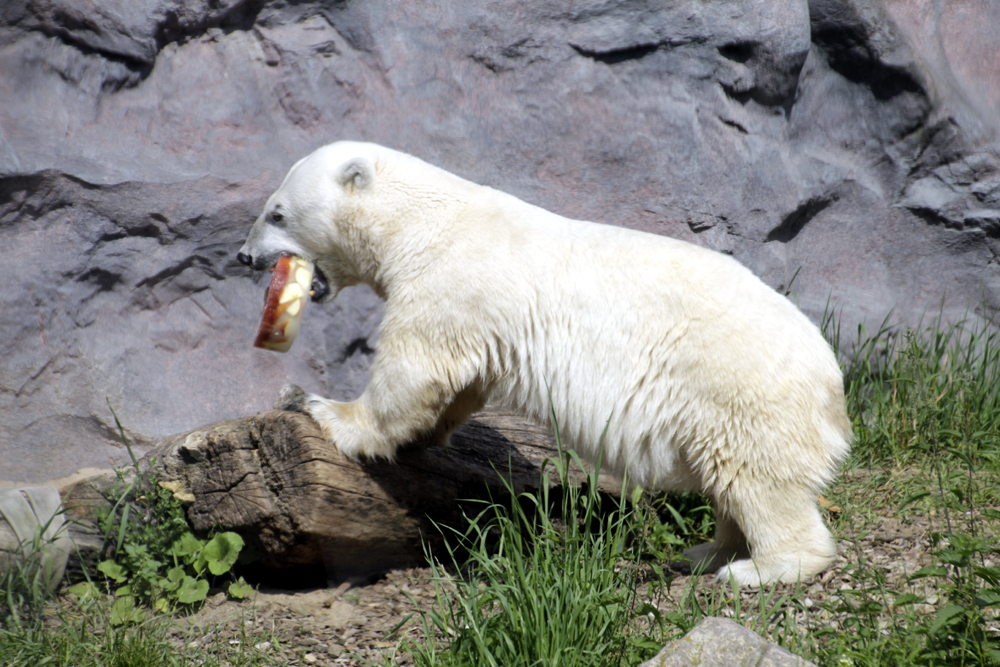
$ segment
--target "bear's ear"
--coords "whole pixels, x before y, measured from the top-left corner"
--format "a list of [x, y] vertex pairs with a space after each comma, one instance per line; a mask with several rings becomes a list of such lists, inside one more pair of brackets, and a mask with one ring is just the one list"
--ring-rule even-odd
[[343, 187], [354, 189], [354, 188], [361, 189], [368, 187], [374, 181], [375, 173], [375, 167], [370, 159], [363, 157], [356, 157], [349, 160], [342, 165], [338, 171], [337, 176], [337, 180]]

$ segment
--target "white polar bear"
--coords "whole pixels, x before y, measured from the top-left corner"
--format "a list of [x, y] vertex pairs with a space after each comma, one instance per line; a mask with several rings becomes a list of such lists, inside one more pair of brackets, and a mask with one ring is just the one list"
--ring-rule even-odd
[[368, 386], [357, 401], [341, 402], [305, 395], [301, 407], [317, 421], [327, 439], [348, 457], [392, 457], [399, 445], [427, 436], [445, 439], [488, 400], [548, 424], [551, 407], [567, 441], [583, 455], [595, 459], [604, 433], [604, 465], [642, 487], [702, 491], [713, 498], [718, 524], [715, 540], [685, 552], [697, 564], [746, 586], [808, 579], [831, 565], [837, 548], [816, 507], [816, 494], [830, 482], [848, 451], [851, 434], [838, 362], [818, 330], [798, 309], [730, 257], [680, 241], [627, 229], [567, 219], [490, 188], [472, 183], [408, 155], [372, 144], [341, 142], [323, 147], [295, 164], [252, 228], [238, 259], [260, 270], [273, 265], [281, 254], [297, 255], [316, 262], [318, 301], [330, 301], [342, 287], [366, 282], [386, 303]]

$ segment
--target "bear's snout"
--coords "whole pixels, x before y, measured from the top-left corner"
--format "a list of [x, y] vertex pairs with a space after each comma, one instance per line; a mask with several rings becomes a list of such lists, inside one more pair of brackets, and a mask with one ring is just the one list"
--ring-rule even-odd
[[256, 271], [261, 271], [274, 266], [274, 263], [278, 260], [276, 255], [272, 261], [267, 257], [258, 256], [255, 258], [244, 252], [241, 251], [237, 253], [237, 260], [241, 263], [251, 268]]

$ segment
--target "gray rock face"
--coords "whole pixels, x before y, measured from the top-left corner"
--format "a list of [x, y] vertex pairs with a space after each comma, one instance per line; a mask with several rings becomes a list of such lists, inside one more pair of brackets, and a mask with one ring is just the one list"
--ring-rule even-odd
[[0, 301], [0, 478], [25, 483], [59, 478], [85, 466], [105, 466], [124, 459], [109, 402], [136, 443], [266, 408], [286, 381], [341, 399], [357, 395], [365, 381], [381, 306], [370, 291], [355, 287], [328, 307], [311, 306], [293, 351], [280, 355], [250, 348], [267, 278], [238, 265], [233, 257], [264, 201], [296, 159], [334, 139], [361, 139], [384, 143], [562, 214], [670, 235], [735, 255], [780, 291], [792, 285], [801, 306], [815, 318], [830, 300], [847, 323], [880, 320], [892, 307], [903, 321], [940, 307], [956, 318], [971, 307], [988, 316], [1000, 305], [1000, 165], [996, 141], [1000, 111], [996, 4], [890, 0], [587, 2], [504, 0], [486, 3], [298, 2], [255, 0], [13, 0], [0, 8], [0, 236], [9, 252], [0, 270], [6, 286]]
[[815, 667], [815, 665], [777, 645], [765, 640], [750, 630], [730, 620], [710, 617], [702, 621], [684, 637], [669, 644], [656, 656], [638, 667]]

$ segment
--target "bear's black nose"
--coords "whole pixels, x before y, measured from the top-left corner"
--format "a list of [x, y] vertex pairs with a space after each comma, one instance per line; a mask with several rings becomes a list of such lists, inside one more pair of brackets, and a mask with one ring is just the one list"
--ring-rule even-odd
[[237, 260], [244, 265], [252, 267], [253, 265], [252, 258], [248, 255], [242, 252], [237, 253]]

